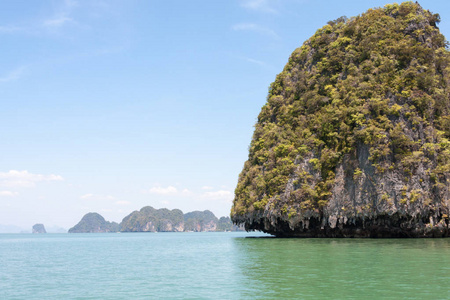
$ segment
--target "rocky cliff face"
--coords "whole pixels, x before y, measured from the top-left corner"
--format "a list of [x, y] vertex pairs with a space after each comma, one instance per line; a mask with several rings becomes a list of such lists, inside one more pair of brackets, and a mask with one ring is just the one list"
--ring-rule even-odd
[[231, 215], [234, 224], [244, 224], [247, 230], [260, 230], [282, 237], [436, 237], [449, 236], [450, 185], [450, 57], [445, 40], [437, 28], [439, 16], [424, 10], [416, 3], [406, 2], [371, 10], [355, 18], [338, 18], [321, 29], [292, 54], [284, 70], [271, 86], [267, 102], [259, 115], [250, 149], [249, 158], [240, 174]]
[[37, 224], [33, 225], [32, 229], [32, 233], [35, 234], [43, 234], [47, 233], [43, 224]]
[[204, 231], [216, 231], [217, 227], [218, 220], [216, 216], [209, 210], [203, 211], [195, 211], [187, 213], [184, 216], [185, 231], [203, 232]]
[[164, 208], [162, 209], [158, 209], [148, 206], [143, 208], [139, 211], [135, 211], [123, 219], [121, 226], [121, 231], [128, 232], [173, 232], [192, 231], [196, 232], [209, 231], [216, 231], [217, 224], [218, 220], [211, 211], [196, 211], [184, 214], [180, 209], [169, 210]]

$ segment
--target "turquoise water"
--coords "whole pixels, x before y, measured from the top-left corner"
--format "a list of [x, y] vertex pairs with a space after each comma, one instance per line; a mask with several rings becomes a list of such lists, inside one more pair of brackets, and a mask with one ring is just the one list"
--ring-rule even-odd
[[245, 238], [262, 235], [257, 233], [124, 233], [120, 234], [52, 234], [42, 235], [20, 234], [0, 234], [0, 299], [263, 299], [450, 299], [450, 239], [427, 239], [413, 240], [385, 239], [381, 240], [355, 239], [297, 239]]

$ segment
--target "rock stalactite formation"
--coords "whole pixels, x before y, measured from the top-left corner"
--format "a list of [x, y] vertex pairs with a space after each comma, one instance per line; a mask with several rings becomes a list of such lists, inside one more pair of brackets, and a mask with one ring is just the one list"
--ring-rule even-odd
[[423, 9], [418, 3], [407, 2], [370, 10], [359, 16], [348, 19], [344, 17], [331, 21], [290, 55], [289, 61], [270, 88], [267, 102], [259, 114], [247, 160], [240, 175], [231, 214], [234, 224], [244, 224], [247, 230], [260, 230], [282, 237], [440, 237], [449, 236], [450, 181], [450, 56], [445, 39], [437, 27], [441, 17]]

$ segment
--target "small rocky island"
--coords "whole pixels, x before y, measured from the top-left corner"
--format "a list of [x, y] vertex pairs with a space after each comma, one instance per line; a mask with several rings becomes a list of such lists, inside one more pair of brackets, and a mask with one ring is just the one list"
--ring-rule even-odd
[[138, 211], [134, 211], [124, 218], [120, 224], [106, 221], [102, 216], [97, 213], [88, 213], [80, 220], [81, 221], [67, 232], [72, 233], [92, 233], [115, 232], [194, 232], [217, 231], [238, 231], [243, 230], [243, 227], [239, 227], [232, 224], [230, 217], [221, 217], [219, 220], [210, 210], [200, 211], [195, 211], [184, 214], [181, 210], [177, 209], [170, 210], [165, 208], [160, 209], [156, 209], [150, 206], [146, 206]]
[[231, 214], [234, 224], [244, 224], [247, 230], [259, 230], [281, 237], [450, 237], [449, 222], [450, 200], [450, 56], [446, 40], [437, 27], [441, 18], [411, 1], [370, 10], [359, 16], [348, 19], [344, 17], [329, 22], [292, 53], [286, 66], [271, 85], [267, 100], [258, 117], [247, 160], [239, 177]]
[[45, 228], [43, 224], [36, 224], [34, 225], [33, 225], [32, 229], [32, 233], [35, 234], [43, 234], [47, 233]]

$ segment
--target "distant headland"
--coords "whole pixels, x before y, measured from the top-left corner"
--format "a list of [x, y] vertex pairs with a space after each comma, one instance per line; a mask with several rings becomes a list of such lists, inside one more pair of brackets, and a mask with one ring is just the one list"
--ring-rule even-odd
[[47, 233], [47, 232], [43, 224], [35, 224], [32, 228], [32, 233], [35, 234], [43, 234]]
[[120, 224], [113, 222], [106, 221], [100, 214], [93, 212], [88, 213], [73, 227], [69, 229], [68, 233], [97, 233], [120, 232], [183, 232], [242, 231], [244, 228], [232, 224], [230, 217], [222, 217], [218, 219], [210, 210], [200, 211], [195, 211], [184, 214], [181, 210], [177, 209], [170, 210], [166, 208], [156, 209], [150, 206], [145, 206], [138, 211], [134, 211], [124, 218]]

